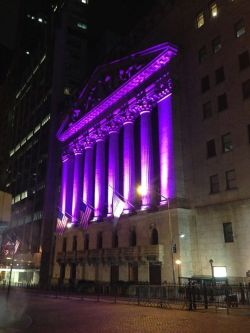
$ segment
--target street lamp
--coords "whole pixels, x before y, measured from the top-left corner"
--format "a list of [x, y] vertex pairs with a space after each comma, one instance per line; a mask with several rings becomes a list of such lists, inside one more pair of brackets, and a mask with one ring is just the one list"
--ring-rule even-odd
[[180, 266], [182, 262], [182, 261], [178, 259], [174, 262], [177, 264], [178, 274], [178, 284], [180, 285], [181, 284], [180, 281]]
[[210, 259], [209, 261], [211, 268], [212, 282], [213, 285], [214, 283], [214, 272], [213, 263], [213, 259]]

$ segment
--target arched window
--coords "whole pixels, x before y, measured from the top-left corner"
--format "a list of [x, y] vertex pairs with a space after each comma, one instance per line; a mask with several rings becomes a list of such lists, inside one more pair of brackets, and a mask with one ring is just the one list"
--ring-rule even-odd
[[89, 234], [85, 234], [84, 245], [84, 250], [88, 250], [89, 248]]
[[130, 244], [128, 245], [132, 246], [136, 246], [137, 241], [136, 236], [136, 232], [133, 228], [133, 230], [131, 230], [130, 235], [130, 243], [129, 241]]
[[97, 249], [102, 249], [102, 234], [103, 233], [99, 232], [97, 234]]
[[114, 231], [112, 235], [112, 247], [114, 248], [118, 248], [118, 235], [116, 231]]
[[155, 245], [159, 244], [158, 241], [158, 232], [156, 228], [153, 228], [151, 235], [151, 245]]

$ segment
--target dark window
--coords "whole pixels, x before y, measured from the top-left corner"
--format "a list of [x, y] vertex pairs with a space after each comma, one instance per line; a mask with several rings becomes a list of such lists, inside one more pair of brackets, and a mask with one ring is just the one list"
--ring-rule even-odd
[[129, 245], [132, 246], [136, 246], [137, 241], [136, 236], [136, 232], [137, 231], [133, 230], [130, 232], [130, 236]]
[[239, 68], [240, 70], [244, 70], [246, 68], [250, 66], [250, 61], [249, 52], [247, 51], [244, 52], [238, 55], [239, 59]]
[[224, 153], [232, 151], [233, 147], [231, 135], [232, 134], [228, 133], [222, 136], [222, 152]]
[[202, 93], [207, 92], [205, 91], [209, 90], [210, 86], [209, 77], [208, 75], [204, 77], [201, 79], [201, 89]]
[[220, 36], [216, 37], [212, 42], [212, 49], [214, 54], [215, 54], [220, 51], [220, 50], [222, 47], [221, 40]]
[[248, 143], [250, 143], [250, 124], [247, 125], [248, 135]]
[[88, 250], [89, 248], [89, 234], [86, 234], [84, 240], [84, 250]]
[[207, 51], [206, 46], [203, 46], [199, 51], [199, 57], [198, 55], [199, 59], [199, 63], [201, 63], [205, 61], [207, 57]]
[[238, 38], [245, 34], [246, 30], [245, 29], [245, 24], [243, 19], [239, 20], [235, 25], [235, 36]]
[[250, 97], [250, 79], [242, 83], [242, 87], [243, 99], [246, 99]]
[[219, 178], [217, 174], [210, 176], [210, 193], [218, 193], [219, 191]]
[[215, 72], [216, 85], [217, 84], [218, 84], [224, 81], [225, 79], [224, 69], [225, 68], [222, 67], [218, 68]]
[[218, 105], [218, 112], [220, 112], [226, 110], [228, 107], [227, 96], [224, 92], [224, 94], [220, 95], [217, 97]]
[[237, 188], [236, 181], [236, 173], [234, 169], [226, 171], [225, 176], [226, 174], [226, 189], [233, 189]]
[[102, 233], [100, 232], [98, 232], [97, 235], [97, 249], [102, 249], [103, 243]]
[[223, 223], [224, 240], [226, 243], [230, 242], [234, 242], [234, 238], [233, 234], [232, 223], [230, 222], [226, 222], [228, 223]]
[[112, 238], [112, 247], [114, 248], [118, 248], [118, 235], [116, 231], [114, 233], [113, 231]]
[[67, 248], [67, 238], [63, 238], [63, 241], [62, 252], [66, 252]]
[[151, 245], [157, 245], [158, 243], [158, 232], [154, 227], [151, 234]]
[[207, 143], [207, 158], [210, 158], [216, 156], [216, 147], [214, 139], [210, 140]]
[[72, 250], [75, 251], [77, 250], [77, 236], [73, 236]]
[[204, 103], [203, 106], [203, 119], [206, 119], [211, 117], [212, 115], [212, 108], [210, 100], [209, 102]]

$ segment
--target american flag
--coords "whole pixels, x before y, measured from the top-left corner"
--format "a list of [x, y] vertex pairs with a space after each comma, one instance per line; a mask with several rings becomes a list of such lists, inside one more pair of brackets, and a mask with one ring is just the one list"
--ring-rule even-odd
[[16, 254], [17, 251], [21, 243], [16, 237], [17, 236], [10, 235], [4, 242], [2, 246], [2, 248], [1, 252], [3, 256], [13, 255]]
[[114, 223], [116, 224], [118, 221], [123, 211], [125, 204], [125, 203], [114, 191], [113, 196], [113, 209]]
[[92, 212], [92, 208], [88, 205], [83, 202], [81, 203], [80, 212], [80, 221], [79, 226], [84, 229], [87, 229], [88, 225]]
[[57, 221], [56, 232], [58, 235], [62, 235], [64, 232], [67, 225], [68, 221], [69, 220], [67, 216], [60, 211], [58, 212]]

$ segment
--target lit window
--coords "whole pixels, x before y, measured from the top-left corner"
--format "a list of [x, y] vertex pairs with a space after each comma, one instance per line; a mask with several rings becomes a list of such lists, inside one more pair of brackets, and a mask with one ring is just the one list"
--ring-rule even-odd
[[14, 153], [15, 152], [13, 148], [9, 153], [9, 154], [11, 157]]
[[210, 193], [218, 193], [219, 191], [219, 179], [218, 174], [216, 174], [211, 176], [210, 177]]
[[77, 23], [77, 27], [81, 29], [86, 30], [87, 29], [87, 25], [83, 23], [79, 23], [81, 22]]
[[210, 14], [212, 18], [214, 18], [218, 16], [218, 8], [216, 3], [212, 3], [210, 6]]
[[219, 35], [218, 37], [217, 37], [212, 41], [212, 45], [213, 53], [215, 54], [220, 51], [221, 47], [222, 49], [221, 39]]
[[245, 34], [246, 32], [245, 28], [245, 24], [242, 18], [241, 20], [236, 23], [235, 26], [235, 34], [237, 38], [238, 38]]
[[38, 20], [38, 22], [42, 23], [43, 21], [43, 19], [39, 17]]
[[16, 196], [14, 200], [15, 203], [19, 202], [21, 198], [20, 199], [20, 194]]
[[231, 135], [232, 134], [228, 133], [222, 136], [222, 152], [224, 153], [229, 152], [233, 150], [233, 147]]
[[202, 27], [203, 26], [205, 22], [204, 18], [204, 14], [205, 13], [201, 12], [197, 15], [196, 20], [196, 25], [198, 29]]
[[226, 243], [233, 242], [234, 242], [234, 238], [233, 234], [232, 223], [230, 222], [226, 222], [228, 223], [223, 223], [223, 230], [224, 236], [224, 240]]
[[236, 173], [234, 169], [228, 171], [227, 170], [225, 174], [226, 178], [226, 189], [228, 190], [232, 189], [236, 189], [237, 188], [236, 181]]
[[80, 3], [88, 4], [88, 0], [79, 0], [82, 2]]
[[27, 49], [25, 53], [27, 54], [25, 55], [30, 55], [30, 53]]
[[40, 129], [40, 124], [36, 126], [34, 130], [34, 133], [38, 132]]

